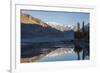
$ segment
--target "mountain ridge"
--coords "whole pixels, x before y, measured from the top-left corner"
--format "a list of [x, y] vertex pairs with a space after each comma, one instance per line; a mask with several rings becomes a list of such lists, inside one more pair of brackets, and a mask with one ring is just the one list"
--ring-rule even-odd
[[47, 22], [47, 24], [53, 28], [58, 29], [56, 30], [64, 31], [73, 30], [74, 28], [74, 26], [68, 25], [63, 24], [55, 22]]
[[47, 27], [47, 24], [43, 21], [39, 19], [28, 14], [22, 13], [21, 14], [21, 19], [20, 17], [21, 21], [21, 24], [35, 24], [45, 27]]

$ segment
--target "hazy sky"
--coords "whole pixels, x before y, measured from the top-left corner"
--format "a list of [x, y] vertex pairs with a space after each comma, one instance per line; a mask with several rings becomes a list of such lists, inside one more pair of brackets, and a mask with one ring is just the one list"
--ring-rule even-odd
[[78, 23], [76, 22], [78, 22], [82, 23], [84, 20], [85, 24], [89, 23], [89, 15], [90, 17], [89, 13], [75, 12], [63, 12], [49, 11], [40, 11], [36, 10], [38, 11], [34, 10], [21, 10], [22, 13], [25, 13], [33, 16], [42, 20], [46, 22], [55, 22], [64, 24], [73, 25]]

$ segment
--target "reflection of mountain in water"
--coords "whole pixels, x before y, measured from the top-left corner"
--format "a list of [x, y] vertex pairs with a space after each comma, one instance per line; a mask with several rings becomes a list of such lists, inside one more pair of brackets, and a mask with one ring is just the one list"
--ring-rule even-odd
[[74, 53], [74, 50], [71, 48], [59, 48], [51, 52], [46, 56], [50, 57], [54, 57], [57, 56], [68, 53]]

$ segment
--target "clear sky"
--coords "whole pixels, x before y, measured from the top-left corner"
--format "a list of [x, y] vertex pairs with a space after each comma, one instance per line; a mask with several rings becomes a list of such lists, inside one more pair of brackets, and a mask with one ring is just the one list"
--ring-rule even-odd
[[75, 12], [63, 12], [49, 11], [40, 11], [36, 10], [38, 11], [34, 10], [21, 10], [22, 13], [25, 13], [37, 18], [38, 18], [46, 22], [55, 22], [63, 24], [67, 25], [65, 24], [72, 25], [77, 24], [77, 22], [78, 22], [82, 23], [84, 20], [85, 24], [89, 23], [89, 19], [90, 17], [89, 13]]

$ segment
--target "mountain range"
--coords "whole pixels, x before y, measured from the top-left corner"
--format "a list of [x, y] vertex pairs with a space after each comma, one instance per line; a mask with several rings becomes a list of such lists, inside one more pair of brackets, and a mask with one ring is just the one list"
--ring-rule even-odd
[[26, 42], [30, 40], [32, 42], [48, 42], [53, 41], [64, 40], [66, 40], [64, 39], [69, 40], [74, 38], [73, 34], [74, 36], [73, 32], [74, 33], [72, 29], [71, 31], [71, 28], [67, 26], [65, 27], [61, 25], [56, 25], [55, 27], [55, 24], [50, 24], [49, 22], [49, 24], [45, 22], [38, 18], [32, 16], [28, 14], [22, 13], [21, 14], [21, 37], [22, 41], [21, 39], [22, 42]]
[[73, 30], [74, 28], [74, 26], [70, 25], [63, 24], [56, 22], [45, 22], [38, 18], [32, 16], [28, 14], [22, 13], [21, 14], [21, 24], [32, 24], [39, 25], [43, 27], [50, 27], [60, 31], [64, 31]]
[[56, 30], [64, 31], [73, 30], [74, 28], [74, 26], [72, 25], [68, 25], [55, 22], [47, 22], [47, 24], [53, 28], [58, 29]]

